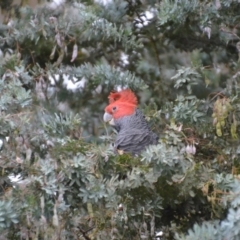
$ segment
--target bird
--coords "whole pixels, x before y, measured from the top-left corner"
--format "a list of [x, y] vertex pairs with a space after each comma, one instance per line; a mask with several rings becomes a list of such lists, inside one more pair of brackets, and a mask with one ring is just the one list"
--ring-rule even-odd
[[109, 105], [105, 106], [105, 112], [103, 118], [104, 122], [107, 122], [115, 128], [117, 132], [117, 135], [114, 144], [114, 150], [119, 153], [128, 153], [132, 155], [138, 155], [150, 145], [158, 145], [158, 135], [151, 130], [143, 114], [139, 108], [138, 110], [138, 101], [136, 96], [131, 89], [124, 89], [118, 92], [111, 92], [108, 97], [109, 101]]

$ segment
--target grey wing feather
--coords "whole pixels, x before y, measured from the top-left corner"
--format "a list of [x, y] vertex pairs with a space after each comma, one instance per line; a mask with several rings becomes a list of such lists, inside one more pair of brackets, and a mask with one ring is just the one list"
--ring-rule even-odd
[[121, 131], [118, 135], [115, 142], [115, 148], [118, 149], [119, 149], [132, 154], [137, 154], [139, 153], [146, 148], [146, 146], [153, 144], [157, 144], [158, 142], [158, 136], [154, 133], [151, 131], [144, 131], [137, 129], [131, 129], [131, 131]]
[[148, 145], [156, 145], [158, 142], [158, 136], [150, 130], [150, 129], [144, 115], [142, 113], [139, 109], [136, 109], [135, 113], [131, 115], [123, 117], [119, 119], [115, 120], [115, 129], [117, 130], [118, 134], [115, 143], [115, 149], [118, 150], [122, 150], [125, 152], [133, 154], [137, 154], [144, 150]]

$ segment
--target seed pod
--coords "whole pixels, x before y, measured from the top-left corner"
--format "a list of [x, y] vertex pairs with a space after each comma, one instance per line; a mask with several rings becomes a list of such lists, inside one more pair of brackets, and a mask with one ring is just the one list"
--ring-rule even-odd
[[219, 138], [220, 136], [221, 138], [222, 134], [221, 128], [217, 128], [216, 133]]
[[225, 122], [226, 121], [222, 120], [221, 119], [220, 124], [223, 128], [225, 126]]

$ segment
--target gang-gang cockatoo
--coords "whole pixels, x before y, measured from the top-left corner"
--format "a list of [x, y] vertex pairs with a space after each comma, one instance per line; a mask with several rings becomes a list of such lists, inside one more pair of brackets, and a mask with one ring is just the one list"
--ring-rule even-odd
[[119, 152], [129, 153], [133, 155], [136, 155], [140, 153], [149, 145], [156, 145], [158, 142], [158, 136], [153, 132], [150, 129], [144, 115], [142, 113], [137, 107], [138, 102], [137, 98], [133, 92], [129, 89], [125, 89], [118, 92], [111, 92], [109, 96], [109, 105], [105, 109], [105, 113], [103, 118], [105, 122], [109, 122], [118, 132], [114, 145], [114, 149]]

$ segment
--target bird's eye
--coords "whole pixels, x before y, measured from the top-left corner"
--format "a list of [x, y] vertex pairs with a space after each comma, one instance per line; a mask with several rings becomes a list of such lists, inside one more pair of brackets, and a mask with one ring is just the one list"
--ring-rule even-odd
[[114, 111], [118, 108], [114, 106], [112, 109]]

